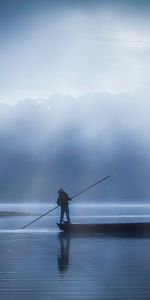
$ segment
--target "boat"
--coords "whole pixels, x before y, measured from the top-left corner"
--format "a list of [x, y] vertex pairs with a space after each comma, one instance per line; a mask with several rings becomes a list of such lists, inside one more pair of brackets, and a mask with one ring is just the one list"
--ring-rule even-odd
[[62, 223], [57, 223], [58, 226], [60, 230], [65, 232], [66, 233], [76, 233], [78, 234], [83, 233], [85, 234], [98, 233], [106, 235], [113, 235], [115, 234], [122, 235], [124, 234], [129, 236], [132, 235], [141, 235], [145, 236], [146, 235], [150, 235], [150, 222], [144, 222], [124, 223], [100, 223], [98, 224], [94, 223], [90, 224], [69, 223], [66, 222]]

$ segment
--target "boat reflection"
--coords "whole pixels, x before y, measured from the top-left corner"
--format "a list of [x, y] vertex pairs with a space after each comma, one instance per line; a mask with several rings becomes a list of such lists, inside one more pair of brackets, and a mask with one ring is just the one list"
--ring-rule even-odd
[[59, 239], [58, 256], [57, 260], [58, 264], [58, 269], [61, 273], [62, 272], [66, 271], [69, 265], [69, 259], [70, 243], [70, 236], [62, 232], [60, 232], [58, 237]]
[[97, 300], [101, 298], [106, 299], [117, 299], [122, 300], [133, 299], [143, 299], [150, 300], [150, 256], [149, 252], [150, 242], [150, 238], [140, 238], [142, 237], [133, 238], [125, 236], [123, 237], [115, 237], [101, 236], [73, 235], [62, 233], [58, 234], [58, 248], [59, 250], [57, 254], [58, 271], [61, 276], [59, 277], [61, 281], [61, 289], [67, 291], [67, 296], [68, 294], [71, 300], [72, 294], [77, 295], [76, 299], [81, 299], [80, 295], [84, 295], [84, 298], [90, 300], [92, 299]]

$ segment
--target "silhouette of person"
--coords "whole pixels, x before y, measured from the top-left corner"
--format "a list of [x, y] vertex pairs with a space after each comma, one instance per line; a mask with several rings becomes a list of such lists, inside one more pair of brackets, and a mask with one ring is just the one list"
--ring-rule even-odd
[[71, 199], [67, 193], [61, 188], [62, 189], [58, 190], [58, 194], [57, 203], [61, 208], [60, 215], [60, 223], [63, 223], [64, 217], [65, 214], [66, 216], [67, 222], [70, 223], [70, 219], [69, 206], [69, 202]]
[[59, 242], [60, 242], [59, 246], [58, 250], [59, 248], [57, 263], [58, 261], [58, 268], [60, 272], [66, 271], [69, 264], [69, 258], [70, 242], [70, 236], [68, 235], [63, 234], [65, 233], [60, 233], [59, 236]]

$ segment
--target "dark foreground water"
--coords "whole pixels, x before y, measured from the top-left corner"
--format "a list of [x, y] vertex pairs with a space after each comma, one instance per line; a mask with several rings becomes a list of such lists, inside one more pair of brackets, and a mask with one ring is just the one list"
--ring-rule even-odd
[[5, 219], [0, 221], [0, 299], [23, 300], [27, 299], [40, 300], [70, 300], [83, 299], [88, 300], [113, 299], [115, 300], [150, 299], [150, 238], [131, 237], [109, 237], [97, 235], [98, 236], [70, 236], [60, 233], [55, 225], [56, 220], [54, 217], [52, 222], [48, 217], [25, 231], [18, 229], [24, 224], [34, 218], [29, 218], [17, 218]]

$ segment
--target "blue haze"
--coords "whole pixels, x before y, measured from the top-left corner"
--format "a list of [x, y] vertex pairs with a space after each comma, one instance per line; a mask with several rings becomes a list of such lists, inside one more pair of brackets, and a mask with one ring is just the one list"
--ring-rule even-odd
[[46, 100], [39, 99], [35, 100], [26, 100], [14, 105], [7, 105], [1, 104], [0, 133], [0, 194], [1, 202], [38, 202], [43, 203], [48, 202], [53, 203], [58, 188], [62, 187], [67, 190], [70, 195], [73, 195], [100, 179], [108, 175], [112, 175], [110, 179], [86, 193], [82, 195], [77, 199], [77, 203], [82, 201], [86, 203], [88, 201], [101, 203], [120, 202], [149, 203], [149, 179], [150, 173], [149, 162], [149, 149], [150, 145], [147, 136], [149, 129], [148, 114], [149, 104], [145, 98], [145, 102], [140, 101], [140, 96], [134, 95], [130, 96], [125, 94], [114, 96], [107, 94], [88, 94], [78, 98], [56, 95]]

